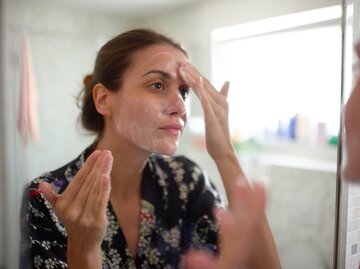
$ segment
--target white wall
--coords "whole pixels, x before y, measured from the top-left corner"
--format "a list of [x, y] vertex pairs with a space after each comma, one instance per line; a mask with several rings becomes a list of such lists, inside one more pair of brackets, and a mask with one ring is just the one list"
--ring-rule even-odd
[[40, 132], [41, 136], [40, 142], [30, 143], [26, 157], [28, 181], [44, 172], [57, 168], [76, 157], [84, 148], [92, 142], [94, 138], [90, 136], [86, 136], [77, 121], [80, 110], [76, 107], [76, 97], [81, 89], [84, 76], [92, 72], [96, 54], [101, 45], [113, 36], [126, 29], [129, 22], [126, 18], [86, 11], [32, 4], [25, 9], [25, 31], [31, 49], [37, 84], [38, 96]]
[[23, 181], [22, 164], [22, 157], [21, 152], [17, 146], [18, 138], [16, 134], [15, 120], [16, 110], [17, 91], [19, 87], [19, 55], [20, 49], [19, 44], [19, 37], [21, 32], [22, 26], [21, 14], [22, 10], [22, 4], [21, 0], [5, 0], [3, 3], [3, 13], [4, 17], [2, 23], [3, 31], [2, 40], [2, 57], [1, 68], [4, 81], [1, 82], [2, 91], [1, 110], [1, 121], [2, 145], [1, 156], [2, 164], [1, 179], [4, 187], [0, 189], [0, 194], [4, 201], [4, 217], [3, 221], [5, 229], [4, 239], [2, 242], [4, 249], [1, 250], [2, 255], [2, 262], [8, 267], [17, 265], [19, 234], [19, 210], [21, 191], [19, 187]]
[[[76, 128], [76, 120], [78, 113], [73, 97], [81, 90], [83, 76], [92, 71], [95, 57], [98, 48], [106, 40], [126, 28], [128, 21], [124, 18], [91, 12], [35, 5], [24, 6], [22, 0], [4, 0], [4, 10], [1, 25], [5, 29], [1, 37], [2, 54], [1, 69], [4, 79], [1, 83], [0, 116], [1, 138], [0, 142], [2, 147], [0, 153], [1, 169], [0, 196], [5, 202], [1, 203], [0, 214], [0, 269], [3, 264], [8, 268], [17, 268], [19, 248], [19, 210], [21, 203], [22, 193], [25, 183], [41, 173], [56, 168], [75, 157], [92, 139], [81, 135]], [[26, 149], [23, 145], [16, 131], [16, 116], [19, 93], [20, 71], [20, 46], [23, 33], [27, 36], [33, 59], [39, 99], [39, 117], [41, 137], [40, 141], [35, 143], [31, 142]]]

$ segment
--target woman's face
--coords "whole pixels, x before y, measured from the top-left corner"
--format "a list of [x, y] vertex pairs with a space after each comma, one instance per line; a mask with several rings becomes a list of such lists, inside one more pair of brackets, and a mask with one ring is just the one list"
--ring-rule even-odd
[[[345, 123], [345, 144], [346, 148], [345, 153], [345, 162], [343, 168], [343, 173], [346, 180], [353, 181], [360, 181], [360, 74], [358, 69], [357, 72], [357, 77], [354, 88], [345, 106], [344, 125]], [[356, 48], [357, 55], [359, 59], [356, 68], [359, 69], [360, 59], [360, 42]]]
[[132, 57], [132, 64], [123, 76], [122, 85], [121, 89], [114, 93], [111, 93], [111, 111], [110, 123], [115, 134], [115, 139], [120, 139], [150, 153], [154, 152], [169, 155], [176, 153], [179, 138], [182, 132], [186, 122], [185, 100], [188, 94], [189, 88], [179, 76], [179, 67], [181, 62], [188, 62], [187, 57], [179, 50], [169, 45], [154, 45], [137, 52]]

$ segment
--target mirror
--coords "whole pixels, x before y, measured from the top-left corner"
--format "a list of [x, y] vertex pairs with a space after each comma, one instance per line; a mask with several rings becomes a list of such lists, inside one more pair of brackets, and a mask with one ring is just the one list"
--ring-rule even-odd
[[[141, 27], [151, 27], [170, 35], [184, 44], [193, 62], [203, 74], [211, 79], [217, 87], [228, 78], [231, 83], [230, 104], [233, 142], [242, 165], [249, 178], [265, 181], [269, 190], [267, 214], [275, 239], [284, 269], [310, 268], [333, 268], [336, 215], [336, 182], [338, 147], [337, 136], [340, 124], [341, 70], [341, 0], [301, 1], [293, 0], [279, 1], [255, 0], [237, 1], [233, 0], [215, 1], [180, 1], [173, 7], [147, 1], [136, 7], [127, 9], [105, 8], [111, 2], [93, 1], [34, 1], [16, 3], [22, 7], [18, 22], [23, 27], [23, 31], [8, 30], [9, 42], [4, 45], [5, 51], [10, 51], [13, 72], [7, 71], [8, 84], [6, 88], [19, 89], [18, 82], [20, 49], [11, 46], [11, 42], [18, 43], [25, 36], [31, 54], [38, 98], [39, 138], [24, 145], [16, 131], [16, 126], [4, 121], [8, 143], [5, 149], [6, 185], [4, 189], [7, 193], [5, 206], [7, 231], [3, 236], [7, 242], [17, 242], [18, 233], [8, 228], [18, 226], [18, 213], [22, 189], [25, 183], [46, 171], [50, 171], [75, 158], [94, 138], [83, 133], [77, 122], [78, 110], [74, 99], [82, 86], [82, 78], [91, 71], [96, 53], [100, 46], [112, 36], [130, 28]], [[223, 187], [214, 164], [204, 149], [201, 108], [196, 98], [191, 98], [187, 105], [190, 116], [188, 127], [183, 135], [178, 154], [185, 154], [206, 170], [223, 195]], [[5, 93], [6, 100], [11, 99], [11, 105], [3, 100], [4, 106], [14, 118], [20, 93]], [[0, 259], [8, 264], [17, 264], [17, 251], [15, 247], [0, 253], [8, 253]], [[5, 0], [5, 8], [13, 8], [12, 4]]]

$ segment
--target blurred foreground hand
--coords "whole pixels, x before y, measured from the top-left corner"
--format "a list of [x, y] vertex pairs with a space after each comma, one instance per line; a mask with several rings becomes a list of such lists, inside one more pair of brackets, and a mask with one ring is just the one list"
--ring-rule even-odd
[[237, 269], [245, 267], [252, 252], [264, 213], [266, 196], [264, 185], [257, 183], [251, 188], [247, 185], [235, 185], [233, 189], [232, 201], [230, 201], [231, 208], [227, 210], [217, 208], [215, 213], [220, 227], [220, 241], [219, 239], [220, 253], [218, 257], [204, 251], [196, 250], [192, 250], [185, 256], [183, 265], [185, 269]]

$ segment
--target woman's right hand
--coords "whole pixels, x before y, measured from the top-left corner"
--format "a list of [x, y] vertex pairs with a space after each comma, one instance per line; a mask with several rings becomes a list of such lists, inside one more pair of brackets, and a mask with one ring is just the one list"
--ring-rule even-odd
[[185, 256], [183, 261], [184, 269], [223, 269], [248, 268], [249, 258], [253, 255], [254, 247], [258, 235], [261, 228], [262, 219], [264, 215], [266, 195], [265, 187], [261, 184], [255, 184], [252, 189], [246, 184], [239, 185], [237, 184], [233, 186], [232, 207], [227, 210], [218, 210], [216, 215], [220, 229], [220, 238], [219, 242], [220, 248], [220, 256], [214, 256], [207, 252], [199, 250], [192, 250]]
[[94, 250], [99, 249], [106, 234], [107, 222], [106, 209], [109, 198], [110, 188], [110, 173], [112, 166], [113, 158], [111, 152], [107, 150], [103, 151], [95, 150], [87, 159], [84, 164], [72, 180], [64, 192], [59, 195], [54, 192], [50, 184], [45, 182], [41, 182], [39, 187], [47, 201], [50, 203], [56, 215], [63, 223], [66, 229], [68, 237], [68, 243], [74, 248], [91, 253]]

